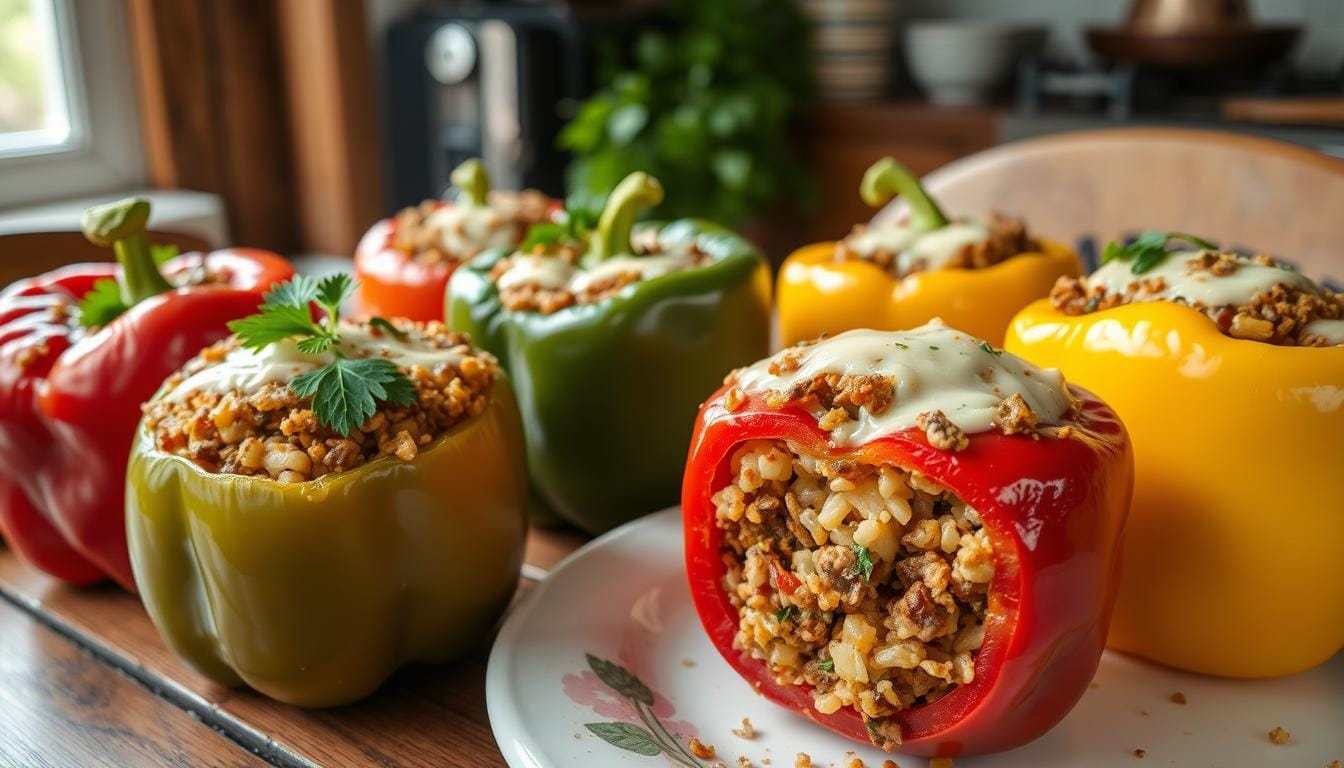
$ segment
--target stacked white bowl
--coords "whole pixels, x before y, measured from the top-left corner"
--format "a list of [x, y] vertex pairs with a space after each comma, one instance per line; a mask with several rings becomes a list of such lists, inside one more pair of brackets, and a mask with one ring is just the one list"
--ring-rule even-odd
[[932, 103], [943, 105], [960, 106], [984, 103], [992, 97], [994, 90], [1012, 75], [1019, 60], [1026, 54], [1039, 51], [1044, 44], [1047, 31], [1044, 27], [966, 19], [962, 20], [924, 20], [907, 23], [905, 34], [905, 55], [911, 77]]
[[813, 39], [814, 71], [818, 97], [825, 100], [872, 100], [885, 96], [894, 66], [892, 55], [896, 36], [896, 20], [899, 7], [899, 0], [800, 0], [800, 5], [813, 24]]

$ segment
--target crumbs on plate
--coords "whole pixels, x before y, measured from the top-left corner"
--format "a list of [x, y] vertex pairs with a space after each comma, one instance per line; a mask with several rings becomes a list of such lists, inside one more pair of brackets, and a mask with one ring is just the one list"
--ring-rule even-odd
[[1267, 735], [1270, 742], [1275, 745], [1282, 745], [1288, 742], [1291, 737], [1291, 733], [1280, 726], [1277, 726], [1269, 731]]
[[742, 724], [740, 728], [734, 728], [730, 730], [732, 734], [740, 738], [748, 740], [752, 739], [756, 736], [756, 732], [748, 717], [741, 720]]
[[1188, 703], [1187, 697], [1181, 692], [1178, 691], [1173, 693], [1169, 697], [1169, 699], [1173, 704], [1184, 705]]
[[716, 758], [716, 751], [713, 746], [703, 743], [696, 737], [692, 737], [689, 741], [689, 748], [693, 755], [703, 760], [709, 760]]

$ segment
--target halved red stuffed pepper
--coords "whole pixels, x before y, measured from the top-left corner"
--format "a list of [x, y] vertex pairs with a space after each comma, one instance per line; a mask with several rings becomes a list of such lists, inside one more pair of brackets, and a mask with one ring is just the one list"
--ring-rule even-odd
[[687, 568], [696, 607], [714, 644], [728, 662], [764, 696], [846, 736], [918, 755], [952, 756], [1008, 749], [1032, 740], [1060, 721], [1085, 691], [1103, 651], [1116, 586], [1120, 538], [1132, 488], [1132, 455], [1124, 428], [1110, 409], [1088, 392], [1065, 384], [1058, 371], [1040, 369], [953, 328], [934, 323], [908, 332], [850, 331], [820, 342], [791, 348], [732, 375], [700, 411], [683, 487]]
[[403, 317], [424, 322], [444, 320], [444, 296], [448, 280], [456, 266], [491, 248], [514, 248], [522, 243], [531, 225], [550, 220], [562, 210], [561, 202], [533, 189], [519, 192], [491, 191], [487, 171], [478, 159], [468, 160], [453, 171], [451, 179], [459, 194], [455, 200], [427, 200], [419, 205], [403, 209], [393, 218], [379, 221], [362, 237], [354, 255], [355, 275], [360, 284], [355, 303], [361, 313], [390, 317]]

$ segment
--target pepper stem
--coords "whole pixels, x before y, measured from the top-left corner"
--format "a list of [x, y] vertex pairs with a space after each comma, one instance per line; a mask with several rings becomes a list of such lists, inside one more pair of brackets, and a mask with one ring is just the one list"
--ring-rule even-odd
[[898, 195], [905, 198], [911, 209], [911, 227], [917, 231], [932, 231], [946, 226], [949, 221], [912, 172], [891, 157], [884, 157], [869, 168], [863, 178], [860, 188], [860, 194], [864, 202], [871, 207], [880, 207]]
[[591, 265], [620, 254], [629, 254], [633, 252], [631, 237], [636, 219], [642, 211], [657, 205], [663, 201], [663, 188], [657, 179], [644, 172], [634, 172], [625, 177], [613, 190], [604, 207], [596, 227], [590, 236], [590, 247], [584, 264]]
[[86, 239], [98, 246], [112, 248], [122, 268], [118, 279], [124, 304], [132, 305], [157, 294], [172, 290], [173, 286], [162, 276], [152, 254], [144, 231], [150, 212], [150, 203], [142, 198], [128, 198], [118, 201], [88, 208], [82, 216], [81, 227]]
[[458, 189], [461, 196], [468, 204], [475, 206], [486, 206], [491, 185], [489, 174], [483, 163], [477, 157], [465, 161], [455, 168], [450, 175], [450, 182]]

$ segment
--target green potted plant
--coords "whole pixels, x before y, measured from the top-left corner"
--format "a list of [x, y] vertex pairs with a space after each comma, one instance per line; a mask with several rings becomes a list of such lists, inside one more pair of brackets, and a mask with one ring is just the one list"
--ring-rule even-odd
[[560, 147], [574, 153], [567, 175], [573, 205], [596, 209], [604, 194], [629, 173], [642, 170], [662, 179], [668, 194], [652, 215], [660, 218], [700, 217], [734, 226], [751, 225], [763, 212], [806, 196], [809, 187], [807, 173], [792, 142], [791, 127], [812, 90], [807, 25], [793, 0], [671, 0], [667, 10], [677, 23], [672, 29], [651, 28], [638, 35], [626, 62], [612, 56], [601, 79], [605, 85], [582, 103], [559, 137]]

